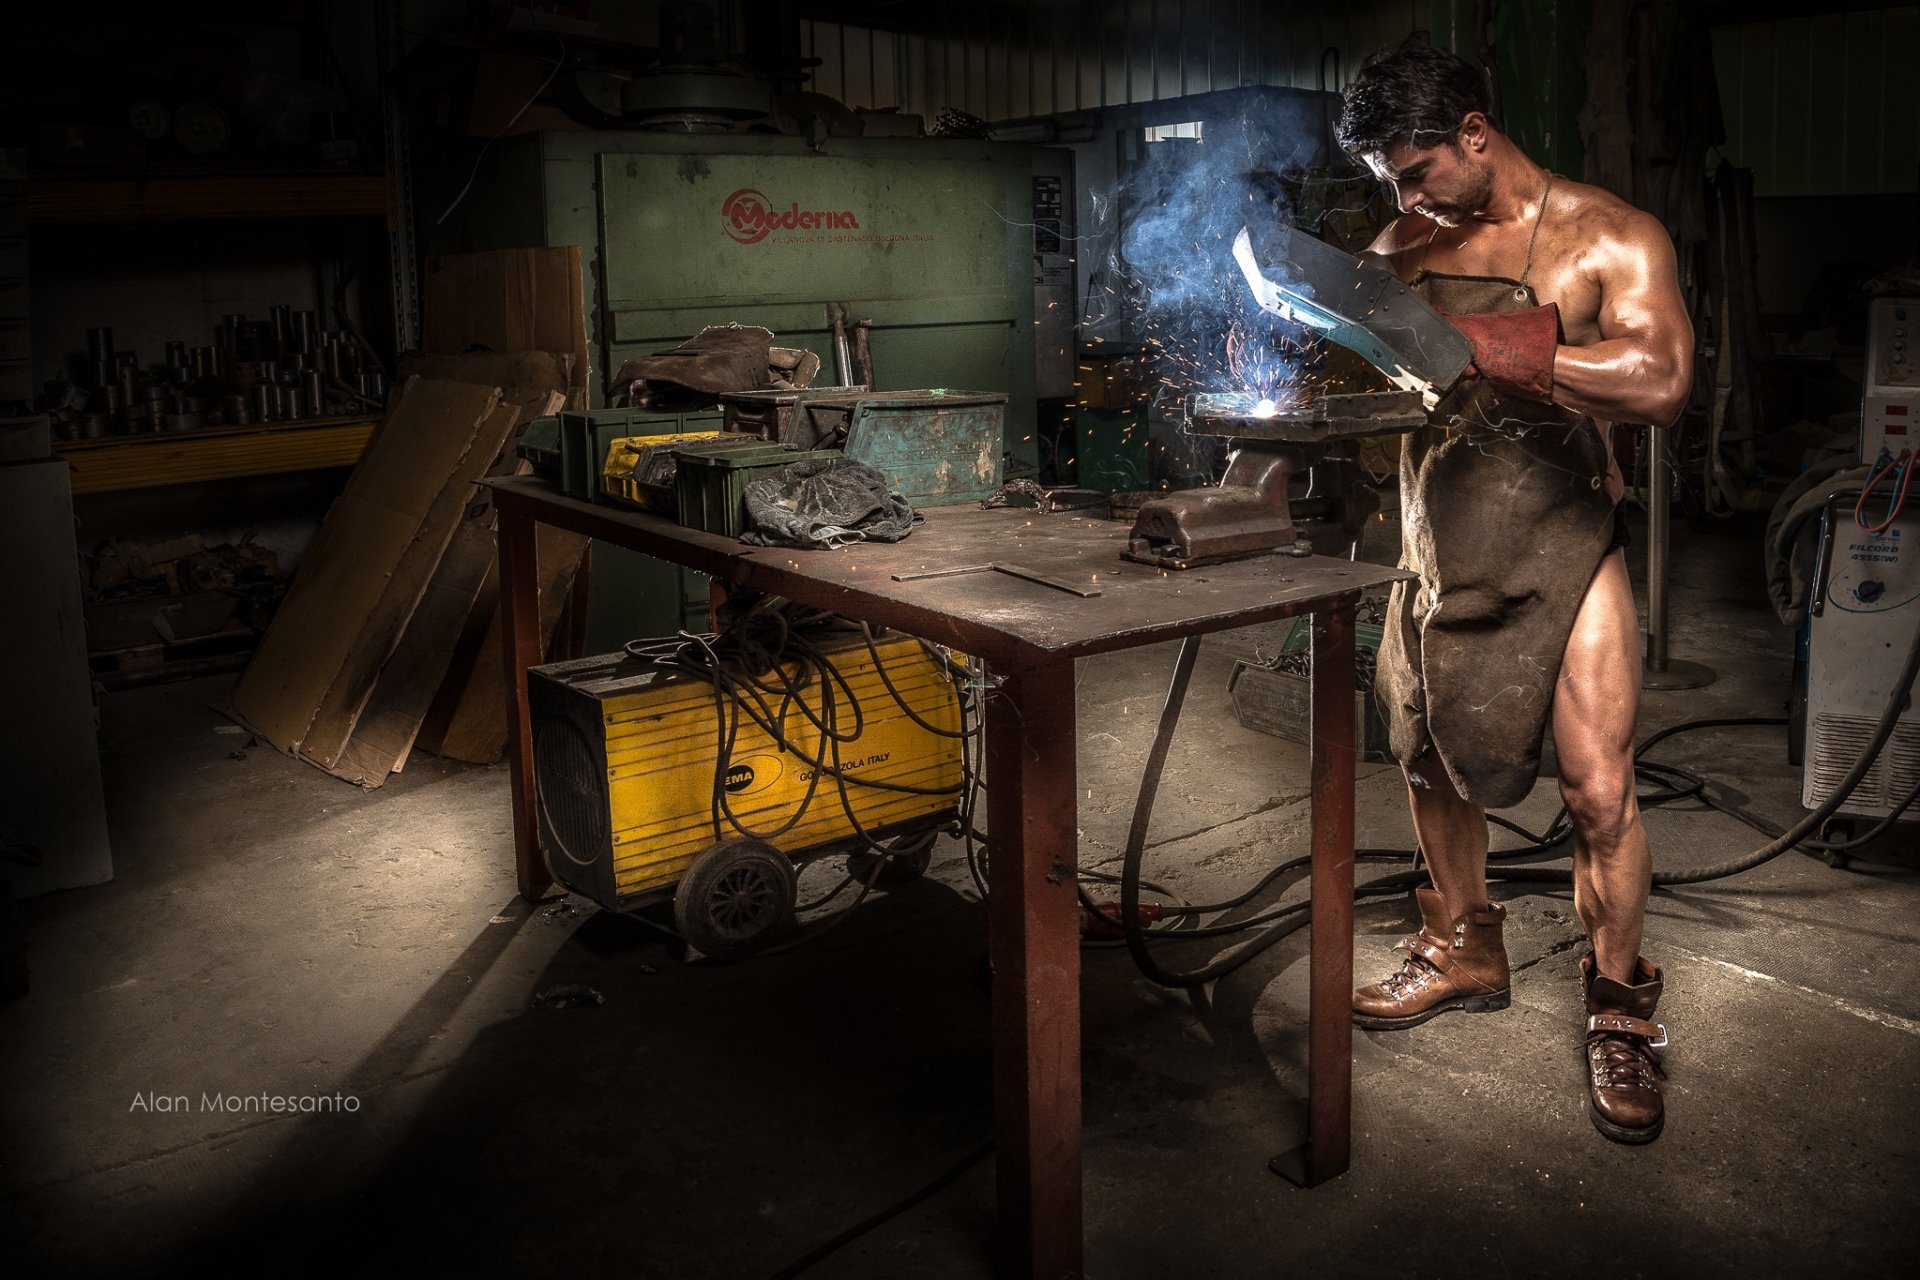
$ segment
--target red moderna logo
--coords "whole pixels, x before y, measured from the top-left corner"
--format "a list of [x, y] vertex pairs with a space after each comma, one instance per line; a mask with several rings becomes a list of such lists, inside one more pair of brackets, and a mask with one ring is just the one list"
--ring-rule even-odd
[[773, 230], [817, 230], [860, 229], [854, 212], [847, 210], [802, 210], [796, 200], [785, 210], [775, 210], [764, 194], [755, 189], [742, 188], [728, 196], [722, 204], [722, 225], [727, 235], [738, 243], [751, 244], [760, 241]]

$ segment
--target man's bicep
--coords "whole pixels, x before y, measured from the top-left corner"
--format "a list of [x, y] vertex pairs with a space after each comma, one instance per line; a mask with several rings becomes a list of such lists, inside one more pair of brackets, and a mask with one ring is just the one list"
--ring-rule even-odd
[[1649, 214], [1635, 213], [1609, 252], [1602, 276], [1598, 325], [1603, 339], [1631, 338], [1643, 341], [1665, 352], [1690, 350], [1691, 324], [1679, 286], [1676, 255], [1664, 227]]

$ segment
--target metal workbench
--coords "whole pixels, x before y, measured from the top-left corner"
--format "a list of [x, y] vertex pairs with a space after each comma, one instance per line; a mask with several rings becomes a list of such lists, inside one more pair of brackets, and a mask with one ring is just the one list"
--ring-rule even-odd
[[[1074, 659], [1307, 613], [1313, 614], [1309, 1123], [1298, 1179], [1313, 1186], [1348, 1167], [1352, 968], [1355, 607], [1364, 591], [1406, 576], [1395, 569], [1318, 557], [1274, 556], [1176, 573], [1121, 560], [1124, 524], [1016, 509], [930, 508], [924, 525], [899, 545], [866, 544], [835, 552], [752, 547], [643, 513], [569, 499], [538, 478], [489, 479], [498, 514], [501, 587], [509, 614], [503, 632], [510, 683], [513, 827], [520, 891], [533, 900], [551, 885], [538, 848], [526, 668], [539, 660], [535, 526], [544, 522], [688, 566], [726, 582], [901, 630], [985, 659], [992, 677], [985, 715], [989, 824], [989, 934], [1002, 1274], [1050, 1279], [1081, 1275], [1082, 1237]], [[898, 582], [892, 575], [1004, 561], [1101, 592], [1086, 598], [1022, 578], [995, 572]]]

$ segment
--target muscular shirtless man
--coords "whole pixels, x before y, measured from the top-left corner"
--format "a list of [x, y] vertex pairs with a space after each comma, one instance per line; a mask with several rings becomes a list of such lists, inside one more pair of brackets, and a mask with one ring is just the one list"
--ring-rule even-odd
[[1470, 337], [1477, 375], [1439, 407], [1434, 429], [1407, 437], [1400, 471], [1405, 566], [1419, 579], [1395, 588], [1379, 658], [1378, 693], [1409, 788], [1413, 821], [1434, 885], [1417, 893], [1423, 925], [1399, 971], [1354, 993], [1354, 1022], [1373, 1029], [1407, 1028], [1448, 1010], [1493, 1011], [1509, 1004], [1509, 970], [1500, 933], [1505, 910], [1487, 899], [1488, 809], [1516, 804], [1532, 789], [1549, 721], [1574, 834], [1574, 902], [1593, 949], [1582, 961], [1590, 1114], [1602, 1134], [1622, 1142], [1650, 1142], [1662, 1128], [1658, 969], [1639, 954], [1652, 863], [1634, 792], [1632, 756], [1640, 677], [1639, 636], [1617, 508], [1622, 486], [1598, 423], [1672, 424], [1689, 395], [1693, 339], [1669, 239], [1660, 223], [1605, 191], [1547, 173], [1493, 123], [1485, 79], [1469, 62], [1430, 46], [1408, 46], [1368, 62], [1345, 92], [1339, 142], [1392, 188], [1401, 213], [1370, 250]]

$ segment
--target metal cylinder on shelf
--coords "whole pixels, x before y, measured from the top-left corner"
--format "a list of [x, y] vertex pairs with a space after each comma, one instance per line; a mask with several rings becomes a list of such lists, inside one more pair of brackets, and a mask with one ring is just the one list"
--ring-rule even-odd
[[292, 336], [292, 319], [290, 306], [283, 304], [271, 306], [269, 313], [273, 346], [272, 351], [274, 355], [282, 354], [289, 350]]
[[258, 382], [253, 389], [253, 416], [258, 421], [264, 422], [273, 420], [278, 416], [276, 411], [277, 403], [275, 386], [268, 382]]
[[308, 417], [305, 393], [302, 387], [297, 385], [282, 385], [281, 390], [285, 412], [284, 416], [290, 420], [299, 420]]
[[306, 405], [311, 416], [325, 416], [326, 393], [324, 376], [319, 371], [309, 370], [302, 374], [302, 388]]
[[238, 338], [233, 348], [238, 358], [258, 362], [270, 361], [276, 357], [273, 327], [271, 321], [249, 321], [241, 327]]
[[301, 310], [293, 313], [293, 349], [305, 354], [310, 353], [314, 350], [318, 331], [317, 314], [314, 310]]
[[220, 412], [225, 423], [229, 425], [249, 425], [257, 415], [251, 412], [248, 396], [239, 394], [229, 394], [220, 400]]
[[94, 327], [86, 329], [86, 338], [89, 361], [96, 363], [104, 361], [110, 363], [115, 359], [114, 336], [111, 327]]

